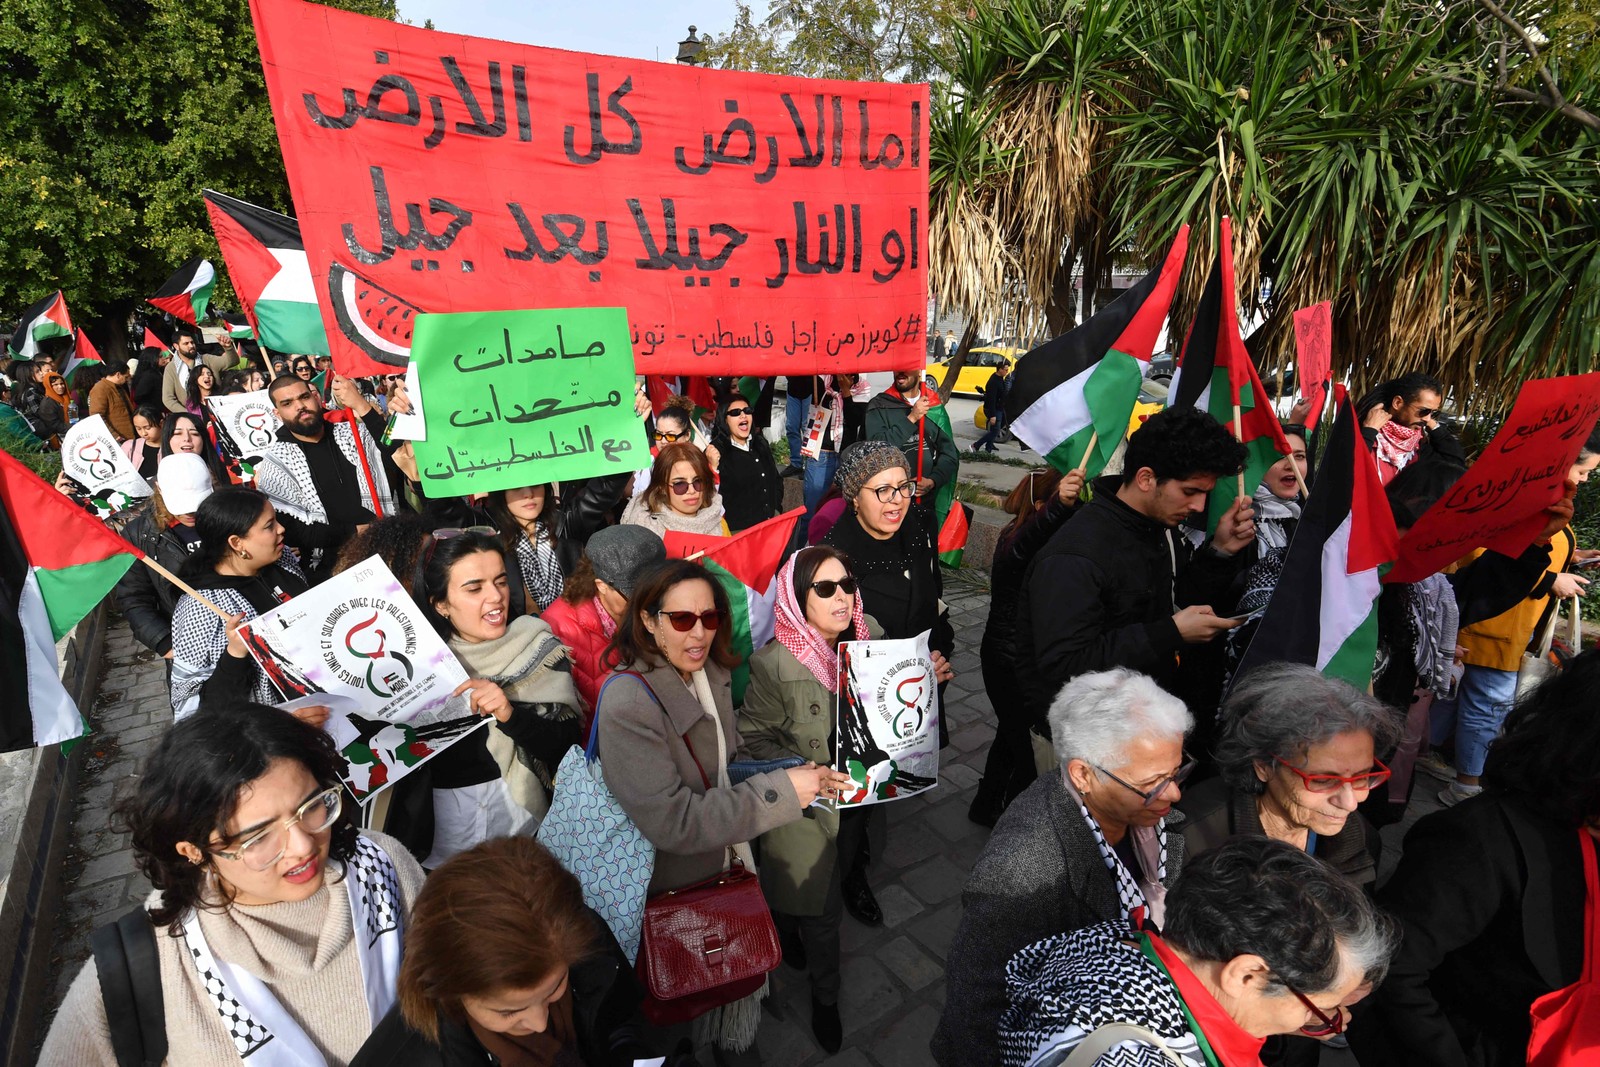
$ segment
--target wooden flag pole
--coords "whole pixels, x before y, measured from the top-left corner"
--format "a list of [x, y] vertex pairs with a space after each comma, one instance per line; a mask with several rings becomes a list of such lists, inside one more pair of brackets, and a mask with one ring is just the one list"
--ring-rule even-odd
[[[1237, 440], [1243, 445], [1242, 430], [1242, 415], [1240, 403], [1236, 400], [1233, 405], [1233, 429]], [[1246, 497], [1244, 475], [1242, 467], [1238, 475], [1238, 497], [1242, 498]]]
[[1076, 469], [1079, 474], [1086, 474], [1086, 472], [1090, 457], [1094, 450], [1098, 442], [1098, 433], [1095, 429], [1091, 434], [1082, 458]]
[[140, 559], [158, 574], [213, 612], [226, 622], [231, 621], [233, 617], [176, 575], [147, 555], [140, 555]]

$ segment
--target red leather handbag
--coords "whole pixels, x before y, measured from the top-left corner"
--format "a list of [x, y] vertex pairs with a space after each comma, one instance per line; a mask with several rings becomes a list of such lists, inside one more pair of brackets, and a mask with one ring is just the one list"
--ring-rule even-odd
[[760, 989], [767, 973], [778, 967], [781, 955], [777, 933], [757, 876], [739, 864], [715, 877], [681, 889], [658, 894], [646, 901], [640, 952], [636, 969], [646, 993], [642, 1008], [647, 1019], [658, 1027], [693, 1019], [712, 1009], [740, 1000]]
[[1600, 872], [1597, 868], [1595, 837], [1586, 829], [1580, 829], [1586, 887], [1584, 964], [1580, 979], [1575, 984], [1539, 997], [1529, 1008], [1532, 1027], [1527, 1059], [1528, 1067], [1592, 1067], [1600, 1062]]

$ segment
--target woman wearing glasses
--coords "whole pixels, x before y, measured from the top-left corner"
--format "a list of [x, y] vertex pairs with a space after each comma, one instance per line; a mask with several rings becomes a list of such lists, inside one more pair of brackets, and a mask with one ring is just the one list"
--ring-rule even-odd
[[493, 837], [533, 833], [548, 807], [548, 790], [554, 770], [568, 749], [580, 741], [579, 702], [565, 648], [542, 620], [528, 615], [512, 618], [505, 556], [494, 527], [483, 526], [457, 530], [435, 530], [424, 552], [417, 600], [472, 678], [461, 689], [469, 690], [472, 710], [497, 721], [454, 744], [431, 763], [431, 811], [425, 803], [406, 822], [389, 824], [430, 870], [462, 851]]
[[[828, 545], [805, 548], [791, 557], [777, 575], [775, 638], [750, 660], [750, 680], [738, 726], [751, 758], [765, 760], [793, 756], [832, 766], [835, 694], [838, 686], [838, 642], [882, 637], [881, 629], [864, 613], [847, 557]], [[808, 808], [804, 818], [767, 832], [761, 839], [763, 888], [777, 924], [786, 962], [799, 970], [809, 970], [812, 992], [812, 1030], [824, 1052], [834, 1054], [843, 1042], [838, 1005], [840, 989], [840, 928], [843, 911], [838, 839], [865, 831], [864, 821], [841, 821], [836, 811]], [[845, 839], [844, 848], [852, 851], [859, 843]]]
[[750, 404], [743, 396], [735, 394], [734, 398], [724, 400], [718, 410], [712, 438], [713, 449], [706, 452], [720, 480], [719, 488], [725, 504], [727, 524], [731, 532], [738, 532], [775, 516], [782, 509], [783, 495], [782, 482], [769, 444], [760, 434], [754, 432], [754, 413]]
[[1006, 1002], [1007, 964], [1020, 949], [1043, 938], [1109, 921], [1124, 928], [1166, 924], [1166, 895], [1183, 866], [1186, 850], [1172, 809], [1194, 764], [1182, 747], [1193, 720], [1182, 701], [1160, 689], [1150, 677], [1120, 668], [1078, 675], [1061, 689], [1048, 711], [1052, 741], [1061, 769], [1043, 775], [1015, 799], [998, 822], [963, 891], [963, 915], [946, 963], [947, 1003], [931, 1045], [935, 1061], [944, 1066], [999, 1062], [996, 1026]]
[[676, 443], [663, 446], [657, 454], [652, 467], [649, 488], [629, 502], [622, 516], [622, 524], [642, 526], [663, 537], [669, 531], [707, 535], [726, 535], [729, 531], [724, 515], [724, 506], [705, 455], [693, 444]]
[[[271, 707], [239, 703], [181, 720], [164, 736], [141, 776], [137, 793], [118, 810], [129, 827], [138, 865], [156, 888], [144, 905], [145, 921], [124, 928], [123, 939], [148, 944], [153, 959], [146, 972], [131, 952], [122, 972], [132, 987], [119, 1019], [145, 1007], [145, 994], [159, 988], [154, 1010], [164, 1026], [170, 1064], [348, 1063], [395, 1000], [407, 916], [422, 884], [422, 872], [400, 844], [378, 833], [359, 833], [339, 785], [344, 760], [327, 734]], [[118, 1064], [102, 988], [98, 952], [73, 982], [43, 1048], [39, 1063], [52, 1067]]]
[[1268, 1036], [1295, 1033], [1326, 1038], [1343, 1031], [1349, 1004], [1383, 978], [1399, 937], [1395, 922], [1378, 911], [1349, 880], [1291, 846], [1261, 838], [1240, 838], [1192, 861], [1172, 889], [1162, 930], [1130, 933], [1124, 923], [1106, 922], [1049, 937], [1020, 951], [1005, 975], [1009, 1002], [999, 1022], [1000, 1061], [1011, 1067], [1061, 1063], [1157, 1065], [1176, 1062], [1192, 1067], [1257, 1064]]
[[[673, 559], [644, 574], [629, 599], [630, 618], [620, 625], [607, 654], [636, 678], [614, 674], [603, 689], [597, 711], [599, 752], [606, 783], [617, 801], [656, 851], [649, 891], [652, 895], [698, 883], [728, 869], [735, 860], [754, 870], [748, 841], [799, 818], [818, 795], [834, 796], [847, 777], [817, 764], [755, 774], [733, 785], [727, 763], [741, 754], [731, 694], [731, 670], [739, 661], [731, 646], [729, 603], [724, 591], [697, 563]], [[738, 1050], [746, 1047], [754, 1026], [744, 1035], [718, 1039]], [[748, 1011], [734, 1012], [748, 1022]]]
[[1198, 854], [1238, 835], [1268, 836], [1306, 850], [1364, 887], [1375, 881], [1376, 869], [1364, 822], [1355, 809], [1390, 773], [1375, 753], [1391, 753], [1401, 734], [1395, 712], [1365, 693], [1304, 664], [1279, 663], [1259, 667], [1239, 681], [1224, 704], [1217, 756], [1222, 778], [1205, 781], [1188, 792], [1180, 808], [1187, 818], [1183, 832], [1190, 854]]

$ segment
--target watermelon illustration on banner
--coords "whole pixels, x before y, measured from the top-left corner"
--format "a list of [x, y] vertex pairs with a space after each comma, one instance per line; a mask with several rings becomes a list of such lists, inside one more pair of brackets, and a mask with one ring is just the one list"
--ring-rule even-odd
[[687, 534], [668, 530], [664, 538], [668, 558], [697, 559], [726, 592], [730, 604], [733, 647], [742, 662], [733, 670], [732, 691], [734, 705], [741, 705], [749, 677], [748, 658], [772, 639], [775, 628], [775, 590], [772, 584], [799, 518], [804, 514], [804, 508], [798, 508], [728, 537]]
[[850, 774], [855, 788], [840, 797], [839, 807], [854, 807], [911, 797], [937, 785], [939, 764], [939, 713], [936, 679], [929, 646], [930, 630], [914, 638], [839, 643], [840, 679], [837, 691], [835, 769]]
[[142, 553], [84, 512], [6, 452], [0, 450], [0, 674], [8, 688], [7, 699], [0, 703], [0, 752], [65, 742], [86, 733], [82, 716], [60, 680], [55, 644], [95, 608]]

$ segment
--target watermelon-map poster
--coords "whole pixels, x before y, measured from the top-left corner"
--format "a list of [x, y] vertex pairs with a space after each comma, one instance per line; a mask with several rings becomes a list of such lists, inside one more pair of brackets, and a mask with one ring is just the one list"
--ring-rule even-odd
[[422, 315], [418, 321], [413, 361], [425, 407], [426, 434], [413, 442], [425, 495], [445, 497], [636, 471], [650, 463], [649, 443], [641, 420], [634, 415], [634, 367], [625, 311], [616, 307]]
[[337, 370], [352, 376], [379, 374], [406, 363], [418, 314], [566, 306], [625, 306], [640, 373], [701, 375], [847, 372], [922, 367], [927, 299], [928, 87], [814, 80], [584, 54], [442, 33], [295, 0], [251, 0], [264, 71], [300, 228]]
[[939, 745], [937, 682], [929, 648], [930, 631], [913, 638], [839, 643], [840, 683], [837, 690], [837, 712], [835, 768], [850, 775], [855, 786], [841, 795], [838, 806], [851, 807], [902, 799], [934, 787], [938, 781]]

